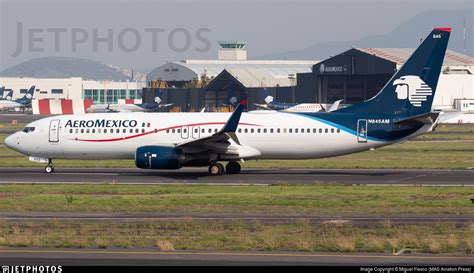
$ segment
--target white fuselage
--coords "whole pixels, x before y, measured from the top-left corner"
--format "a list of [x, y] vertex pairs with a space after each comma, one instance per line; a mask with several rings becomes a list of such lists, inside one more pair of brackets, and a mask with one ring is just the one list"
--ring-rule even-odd
[[[221, 129], [229, 118], [231, 113], [109, 113], [102, 114], [68, 115], [47, 118], [30, 123], [27, 127], [33, 127], [35, 131], [25, 132], [18, 132], [8, 138], [6, 142], [9, 147], [29, 156], [54, 159], [64, 158], [69, 159], [81, 158], [86, 159], [133, 159], [135, 152], [138, 147], [150, 145], [173, 146], [212, 135]], [[330, 125], [298, 114], [269, 111], [242, 113], [236, 134], [241, 145], [258, 150], [260, 154], [250, 158], [275, 159], [303, 159], [329, 157], [352, 153], [391, 144], [387, 142], [381, 142], [368, 139], [362, 139], [354, 132], [349, 132]]]
[[14, 101], [8, 100], [0, 100], [0, 110], [12, 109], [13, 108], [23, 107], [23, 105]]

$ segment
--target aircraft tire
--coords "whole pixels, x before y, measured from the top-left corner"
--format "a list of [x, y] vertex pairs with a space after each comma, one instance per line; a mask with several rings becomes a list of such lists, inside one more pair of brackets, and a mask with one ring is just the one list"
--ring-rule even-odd
[[45, 173], [49, 174], [54, 172], [54, 167], [52, 166], [46, 166], [45, 169]]
[[240, 173], [241, 169], [241, 167], [239, 163], [234, 161], [230, 161], [226, 166], [226, 173], [229, 174], [236, 174]]
[[209, 175], [214, 176], [219, 176], [223, 174], [224, 172], [224, 168], [222, 164], [218, 163], [214, 163], [210, 165], [209, 170]]

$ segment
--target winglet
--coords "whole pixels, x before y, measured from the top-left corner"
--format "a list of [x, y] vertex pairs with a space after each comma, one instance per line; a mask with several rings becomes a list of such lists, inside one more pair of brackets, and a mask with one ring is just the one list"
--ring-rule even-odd
[[222, 128], [220, 132], [223, 133], [228, 133], [235, 132], [237, 129], [244, 106], [243, 104], [239, 104], [228, 120], [223, 128]]

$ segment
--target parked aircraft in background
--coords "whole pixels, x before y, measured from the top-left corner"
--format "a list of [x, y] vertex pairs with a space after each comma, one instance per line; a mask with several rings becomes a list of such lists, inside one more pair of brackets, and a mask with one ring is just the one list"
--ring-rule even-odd
[[161, 98], [155, 97], [155, 102], [151, 103], [135, 104], [104, 104], [92, 105], [85, 111], [88, 113], [108, 113], [129, 112], [158, 112], [166, 110], [173, 105], [173, 103], [169, 104], [161, 104]]
[[286, 112], [291, 112], [312, 113], [325, 111], [330, 112], [337, 110], [342, 100], [337, 101], [330, 106], [328, 110], [326, 110], [328, 105], [320, 103], [284, 103], [275, 101], [274, 97], [267, 93], [267, 95], [264, 100], [266, 104], [255, 104], [257, 107], [265, 109]]
[[28, 107], [31, 107], [31, 103], [34, 95], [35, 90], [35, 86], [32, 86], [22, 98], [15, 100], [0, 100], [0, 110], [16, 109], [17, 108], [24, 109]]
[[[234, 174], [241, 171], [240, 161], [255, 159], [306, 159], [332, 157], [364, 151], [400, 142], [434, 130], [439, 121], [439, 113], [431, 109], [451, 30], [450, 28], [435, 28], [400, 69], [393, 76], [377, 95], [367, 101], [329, 112], [324, 111], [307, 113], [296, 112], [262, 111], [242, 113], [244, 107], [240, 104], [233, 113], [126, 113], [71, 115], [50, 117], [30, 123], [23, 130], [5, 138], [5, 144], [12, 149], [29, 156], [30, 160], [47, 164], [45, 171], [50, 174], [54, 169], [52, 163], [53, 159], [133, 159], [137, 167], [147, 169], [176, 169], [186, 166], [208, 166], [209, 175]], [[222, 161], [228, 161], [224, 171]]]
[[4, 96], [3, 95], [0, 99], [0, 101], [3, 100], [8, 100], [8, 101], [12, 100], [13, 92], [13, 90], [10, 90], [5, 96], [5, 92], [4, 94], [3, 92]]

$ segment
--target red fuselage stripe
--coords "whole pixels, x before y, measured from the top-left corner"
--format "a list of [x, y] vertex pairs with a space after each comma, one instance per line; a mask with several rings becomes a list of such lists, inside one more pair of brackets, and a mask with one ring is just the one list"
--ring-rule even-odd
[[[181, 125], [173, 126], [154, 130], [146, 132], [139, 134], [123, 137], [120, 138], [106, 139], [91, 140], [85, 139], [72, 139], [74, 140], [86, 142], [112, 142], [124, 140], [131, 139], [139, 137], [146, 135], [163, 131], [173, 129], [184, 127], [191, 127], [207, 125], [222, 125], [226, 123], [224, 122], [211, 122], [207, 123], [200, 123]], [[260, 125], [248, 123], [239, 123], [239, 125], [256, 126], [262, 126]], [[115, 129], [110, 129], [113, 130]]]

